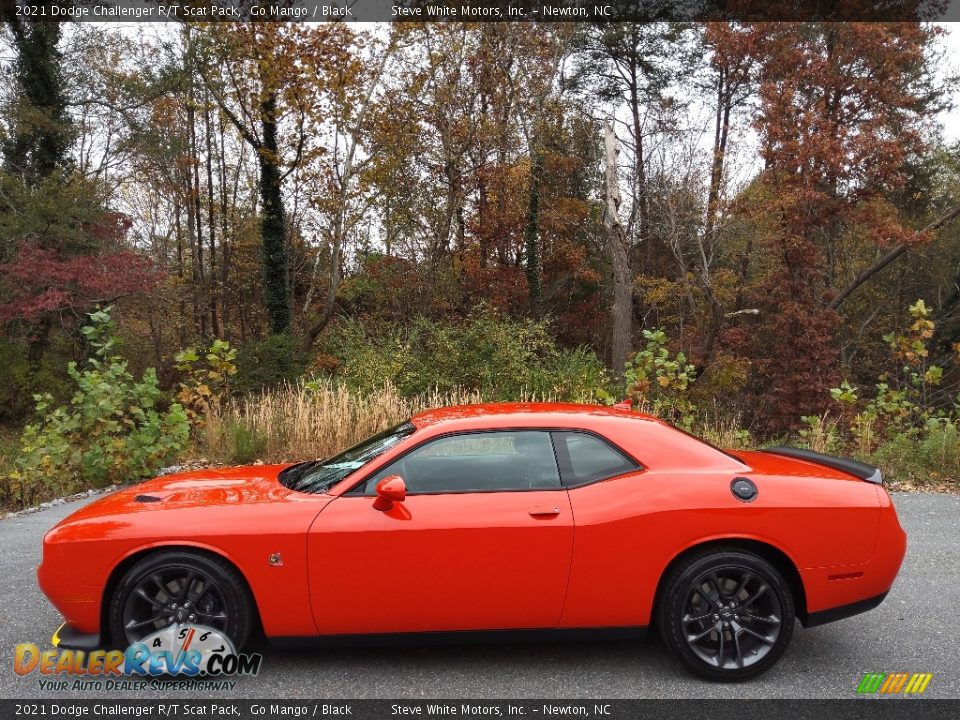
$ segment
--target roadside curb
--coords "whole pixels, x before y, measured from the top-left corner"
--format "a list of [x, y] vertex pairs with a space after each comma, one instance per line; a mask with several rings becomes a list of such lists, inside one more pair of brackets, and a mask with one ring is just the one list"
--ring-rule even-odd
[[121, 486], [113, 485], [108, 487], [88, 490], [68, 496], [53, 499], [22, 510], [6, 513], [0, 516], [0, 521], [11, 519], [45, 510], [65, 503], [94, 497], [98, 495], [109, 493], [116, 490]]

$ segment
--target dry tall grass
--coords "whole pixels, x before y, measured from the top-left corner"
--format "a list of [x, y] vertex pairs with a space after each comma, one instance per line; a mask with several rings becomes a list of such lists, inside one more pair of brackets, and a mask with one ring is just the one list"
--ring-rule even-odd
[[329, 456], [422, 410], [435, 407], [478, 403], [482, 401], [478, 393], [469, 391], [433, 392], [410, 398], [403, 397], [389, 384], [374, 393], [362, 396], [334, 383], [307, 386], [288, 386], [245, 397], [212, 409], [206, 417], [199, 450], [210, 460], [221, 462], [249, 462], [255, 460], [278, 462]]
[[753, 444], [753, 440], [749, 432], [742, 427], [740, 414], [727, 417], [711, 414], [697, 418], [692, 429], [693, 434], [717, 447], [725, 449], [750, 448]]
[[[201, 429], [196, 450], [209, 461], [232, 464], [256, 461], [283, 462], [329, 456], [422, 410], [439, 407], [484, 402], [479, 392], [463, 390], [430, 392], [412, 397], [404, 397], [389, 383], [372, 393], [359, 394], [333, 382], [286, 386], [230, 401], [209, 411]], [[696, 419], [694, 432], [721, 447], [739, 447], [750, 443], [749, 433], [739, 429], [739, 417], [724, 418], [711, 414]], [[520, 401], [550, 401], [555, 398], [528, 395]]]

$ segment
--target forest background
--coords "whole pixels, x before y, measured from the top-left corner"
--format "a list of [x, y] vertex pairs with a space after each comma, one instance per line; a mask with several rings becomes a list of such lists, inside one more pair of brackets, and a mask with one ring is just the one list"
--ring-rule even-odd
[[956, 490], [960, 483], [960, 151], [950, 112], [957, 85], [954, 29], [943, 25], [898, 23], [525, 24], [41, 24], [4, 16], [0, 106], [0, 505], [17, 509], [72, 492], [137, 480], [169, 465], [285, 461], [327, 455], [421, 408], [451, 403], [539, 399], [609, 404], [623, 399], [726, 447], [788, 442], [875, 462], [896, 486]]

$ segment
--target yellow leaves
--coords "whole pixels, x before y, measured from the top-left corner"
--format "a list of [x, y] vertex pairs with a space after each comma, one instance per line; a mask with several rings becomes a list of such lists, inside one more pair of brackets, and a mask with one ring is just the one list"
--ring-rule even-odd
[[648, 392], [650, 388], [650, 382], [645, 378], [640, 378], [629, 389], [629, 394], [632, 396], [641, 396]]
[[929, 313], [929, 309], [927, 308], [923, 299], [918, 299], [915, 303], [908, 308], [910, 315], [919, 320], [928, 317]]

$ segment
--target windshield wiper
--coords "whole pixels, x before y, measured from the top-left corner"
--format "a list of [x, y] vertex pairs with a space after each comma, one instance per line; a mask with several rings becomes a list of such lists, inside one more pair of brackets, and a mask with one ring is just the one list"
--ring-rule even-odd
[[281, 472], [278, 478], [283, 485], [289, 489], [295, 489], [296, 485], [305, 473], [317, 465], [321, 461], [317, 460], [311, 460], [292, 465]]

